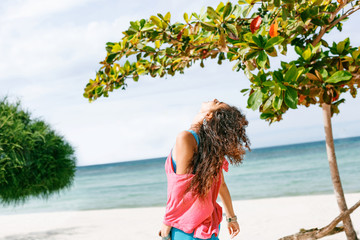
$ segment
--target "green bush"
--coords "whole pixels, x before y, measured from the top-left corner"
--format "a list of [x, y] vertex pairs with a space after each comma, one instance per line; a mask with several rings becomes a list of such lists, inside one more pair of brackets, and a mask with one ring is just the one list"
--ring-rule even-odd
[[0, 101], [0, 202], [6, 205], [23, 203], [31, 197], [35, 197], [48, 198], [52, 193], [57, 193], [62, 189], [70, 187], [73, 182], [76, 169], [74, 150], [65, 140], [62, 136], [58, 135], [50, 126], [43, 121], [38, 119], [32, 119], [29, 113], [21, 109], [19, 102], [12, 104], [5, 98]]

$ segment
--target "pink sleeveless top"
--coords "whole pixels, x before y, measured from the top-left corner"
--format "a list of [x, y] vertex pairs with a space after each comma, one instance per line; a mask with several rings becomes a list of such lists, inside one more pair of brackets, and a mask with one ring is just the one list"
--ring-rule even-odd
[[[165, 215], [163, 223], [169, 226], [177, 228], [187, 233], [193, 233], [194, 238], [206, 239], [211, 238], [212, 234], [218, 236], [219, 230], [219, 225], [222, 219], [222, 209], [216, 201], [219, 191], [221, 183], [221, 175], [219, 175], [218, 180], [213, 185], [207, 197], [203, 200], [201, 200], [197, 197], [192, 195], [192, 191], [184, 194], [195, 174], [176, 174], [173, 170], [171, 155], [170, 153], [165, 162], [165, 169], [168, 181], [167, 196], [167, 203]], [[228, 162], [224, 157], [223, 169], [227, 172], [228, 170]]]

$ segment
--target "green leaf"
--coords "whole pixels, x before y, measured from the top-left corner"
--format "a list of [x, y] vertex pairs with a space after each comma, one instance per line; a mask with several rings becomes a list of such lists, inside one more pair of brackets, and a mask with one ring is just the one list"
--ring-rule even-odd
[[281, 44], [284, 40], [284, 38], [280, 36], [276, 36], [278, 37], [273, 37], [266, 43], [265, 48], [266, 49], [268, 49], [276, 45]]
[[139, 26], [136, 22], [130, 21], [130, 24], [133, 29], [137, 31], [139, 30]]
[[110, 51], [114, 52], [118, 52], [122, 50], [122, 48], [117, 42], [116, 44], [112, 46], [112, 50]]
[[134, 81], [137, 82], [139, 78], [139, 75], [134, 75], [133, 78]]
[[280, 7], [280, 0], [274, 0], [274, 3], [275, 7]]
[[318, 50], [321, 46], [321, 42], [319, 42], [319, 43], [314, 46], [314, 47], [311, 45], [308, 46], [313, 49], [311, 49], [311, 50], [313, 54], [315, 54], [319, 51]]
[[153, 30], [155, 25], [148, 22], [147, 22], [141, 30], [142, 31], [146, 31]]
[[305, 23], [308, 18], [310, 17], [310, 13], [309, 9], [307, 9], [301, 13], [300, 16], [303, 22]]
[[277, 97], [279, 97], [281, 94], [281, 90], [282, 90], [280, 86], [278, 85], [280, 84], [275, 84], [274, 92]]
[[171, 14], [170, 12], [167, 12], [164, 18], [167, 22], [170, 22]]
[[161, 44], [160, 41], [161, 40], [156, 40], [155, 42], [155, 46], [158, 50], [159, 49]]
[[243, 89], [239, 92], [244, 93], [248, 91], [250, 90], [248, 89]]
[[199, 20], [199, 15], [198, 14], [193, 12], [192, 15], [193, 16], [198, 20]]
[[225, 19], [230, 14], [232, 10], [232, 6], [231, 2], [227, 2], [227, 3], [224, 9], [223, 14], [223, 19]]
[[140, 28], [143, 28], [146, 22], [146, 20], [145, 19], [141, 19], [140, 22]]
[[207, 7], [207, 13], [210, 18], [215, 20], [216, 19], [220, 19], [220, 17], [218, 13], [211, 7], [209, 7], [211, 6]]
[[287, 89], [285, 85], [284, 85], [280, 82], [276, 83], [280, 86], [281, 90], [285, 90], [286, 92]]
[[243, 35], [243, 37], [246, 42], [250, 42], [250, 43], [254, 42], [252, 36], [253, 36], [251, 32], [249, 30], [249, 32]]
[[282, 14], [281, 14], [283, 21], [287, 21], [288, 19], [289, 14], [289, 10], [286, 8], [282, 8]]
[[260, 48], [264, 48], [264, 44], [261, 40], [261, 37], [260, 36], [258, 37], [254, 35], [253, 37], [252, 35], [252, 38], [256, 45]]
[[323, 79], [327, 79], [328, 77], [328, 73], [326, 69], [322, 69], [319, 71], [321, 76]]
[[336, 72], [330, 76], [331, 77], [324, 81], [328, 83], [337, 83], [343, 81], [347, 81], [351, 79], [352, 78], [352, 74], [346, 71], [338, 71]]
[[232, 13], [236, 18], [240, 17], [241, 13], [242, 13], [242, 9], [239, 5], [235, 5], [234, 8], [233, 12]]
[[302, 53], [301, 57], [302, 56], [305, 61], [309, 61], [311, 59], [312, 55], [312, 50], [309, 48], [308, 48]]
[[201, 24], [202, 28], [203, 28], [208, 31], [212, 31], [216, 30], [216, 26], [209, 23], [201, 22]]
[[163, 20], [164, 20], [164, 16], [160, 13], [157, 14], [160, 19]]
[[189, 22], [189, 18], [187, 13], [185, 12], [183, 16], [185, 21], [186, 21], [187, 24]]
[[355, 50], [357, 51], [352, 52], [352, 54], [351, 54], [354, 59], [356, 60], [360, 55], [360, 50]]
[[156, 16], [152, 16], [151, 15], [150, 20], [152, 20], [153, 23], [160, 28], [162, 28], [162, 24], [161, 20], [157, 17]]
[[262, 98], [263, 94], [259, 88], [258, 90], [257, 90], [251, 94], [247, 102], [248, 104], [248, 108], [252, 108], [250, 109], [254, 110], [258, 109], [262, 102]]
[[280, 97], [276, 96], [273, 101], [272, 104], [273, 108], [277, 110], [280, 110], [283, 102], [283, 99]]
[[312, 4], [315, 6], [322, 5], [324, 1], [322, 0], [314, 0], [316, 1]]
[[285, 104], [289, 107], [293, 109], [296, 109], [297, 107], [298, 98], [297, 91], [294, 89], [290, 87], [287, 87], [287, 89], [285, 93]]
[[[253, 79], [255, 75], [250, 72], [253, 71], [255, 68], [251, 63], [250, 64], [246, 65], [248, 64], [245, 64], [246, 68], [245, 67], [244, 72], [247, 78], [249, 79]], [[258, 85], [257, 83], [256, 85]]]
[[223, 6], [225, 6], [223, 2], [220, 2], [216, 8], [215, 11], [217, 12], [221, 12], [219, 11], [225, 7]]
[[142, 49], [148, 52], [155, 52], [155, 49], [149, 46], [146, 46]]
[[137, 30], [136, 30], [131, 27], [128, 27], [130, 28], [126, 31], [125, 31], [128, 36], [131, 36], [137, 33]]
[[118, 54], [119, 53], [111, 53], [113, 54], [109, 54], [107, 57], [106, 62], [110, 64]]
[[258, 56], [259, 55], [259, 51], [251, 50], [250, 52], [249, 50], [245, 56], [245, 60], [249, 60]]
[[299, 46], [295, 46], [295, 50], [298, 55], [302, 56], [303, 51]]
[[268, 58], [266, 53], [264, 51], [260, 51], [258, 58], [256, 60], [257, 64], [262, 68], [265, 68], [265, 64], [266, 64]]
[[237, 38], [238, 34], [236, 27], [232, 24], [226, 24], [226, 26]]
[[270, 107], [272, 106], [273, 98], [274, 100], [275, 96], [274, 94], [272, 95], [268, 98], [263, 106], [262, 110], [265, 111]]
[[286, 72], [285, 77], [285, 81], [288, 82], [295, 82], [297, 79], [298, 74], [296, 73], [298, 73], [297, 69], [295, 65], [292, 65], [288, 71]]
[[244, 7], [243, 11], [242, 15], [243, 13], [243, 17], [245, 17], [249, 14], [253, 7], [253, 5], [248, 5]]
[[128, 72], [130, 70], [131, 66], [129, 61], [126, 61], [124, 65], [125, 70]]
[[266, 87], [270, 87], [274, 86], [274, 83], [271, 81], [266, 81], [261, 84]]
[[342, 41], [337, 44], [337, 52], [340, 56], [342, 54], [345, 48], [346, 40]]
[[283, 82], [284, 81], [283, 77], [283, 73], [282, 75], [281, 71], [274, 71], [272, 75], [273, 75], [273, 79], [277, 81], [279, 84], [279, 82]]
[[265, 50], [266, 52], [269, 56], [276, 57], [277, 56], [277, 52], [275, 48], [276, 47], [273, 47]]
[[316, 25], [321, 26], [325, 25], [325, 23], [322, 19], [318, 19], [314, 18], [316, 19], [312, 19], [311, 22]]
[[263, 113], [260, 115], [260, 119], [265, 120], [269, 118], [273, 118], [274, 117], [274, 113], [266, 112], [268, 113]]

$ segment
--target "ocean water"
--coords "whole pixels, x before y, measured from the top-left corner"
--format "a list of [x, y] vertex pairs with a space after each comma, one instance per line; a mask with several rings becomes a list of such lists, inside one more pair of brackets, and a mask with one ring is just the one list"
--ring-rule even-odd
[[[153, 206], [166, 206], [166, 177], [164, 169], [164, 164], [166, 157], [159, 158], [137, 161], [78, 167], [74, 183], [72, 187], [46, 200], [34, 198], [23, 205], [14, 207], [10, 206], [0, 206], [0, 215], [29, 213], [36, 212], [102, 209], [148, 207]], [[325, 146], [323, 141], [298, 144], [255, 149], [247, 153], [244, 162], [239, 166], [230, 166], [230, 171], [224, 175], [233, 200], [305, 195], [324, 194], [333, 193]], [[345, 193], [360, 192], [360, 137], [340, 139], [335, 140], [335, 148], [343, 186]]]

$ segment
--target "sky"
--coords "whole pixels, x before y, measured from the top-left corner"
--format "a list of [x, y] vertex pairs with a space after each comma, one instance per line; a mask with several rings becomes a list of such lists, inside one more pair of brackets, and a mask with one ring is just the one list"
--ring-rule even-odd
[[[11, 101], [21, 100], [23, 108], [31, 112], [33, 117], [45, 120], [75, 148], [78, 166], [135, 160], [167, 156], [174, 143], [176, 136], [180, 131], [188, 129], [202, 102], [211, 100], [215, 98], [240, 108], [246, 115], [249, 122], [247, 132], [252, 144], [252, 148], [257, 148], [313, 141], [324, 140], [322, 109], [317, 106], [289, 110], [283, 117], [283, 121], [270, 125], [259, 118], [259, 112], [246, 108], [247, 96], [241, 95], [240, 90], [249, 86], [249, 82], [243, 73], [231, 71], [234, 63], [225, 62], [221, 65], [217, 65], [216, 61], [205, 60], [205, 69], [197, 65], [174, 77], [160, 78], [141, 76], [137, 84], [129, 79], [127, 91], [120, 90], [110, 93], [110, 98], [101, 98], [91, 103], [82, 96], [84, 88], [90, 78], [94, 78], [95, 74], [106, 55], [105, 43], [109, 41], [119, 41], [123, 36], [122, 32], [128, 28], [130, 22], [161, 13], [172, 12], [171, 22], [182, 21], [183, 13], [199, 12], [203, 6], [216, 6], [219, 1], [167, 0], [155, 0], [150, 2], [143, 0], [121, 1], [105, 0], [65, 0], [59, 1], [37, 0], [0, 0], [0, 97], [8, 96]], [[346, 104], [341, 105], [340, 114], [333, 117], [334, 138], [342, 138], [360, 135], [359, 96], [355, 99], [345, 94]], [[355, 13], [344, 25], [342, 32], [335, 31], [324, 38], [329, 42], [342, 40], [350, 36], [352, 46], [360, 46], [360, 35], [357, 25], [360, 21], [360, 13]], [[294, 55], [290, 52], [288, 57], [281, 56], [274, 60], [275, 64], [281, 60], [291, 59]]]

